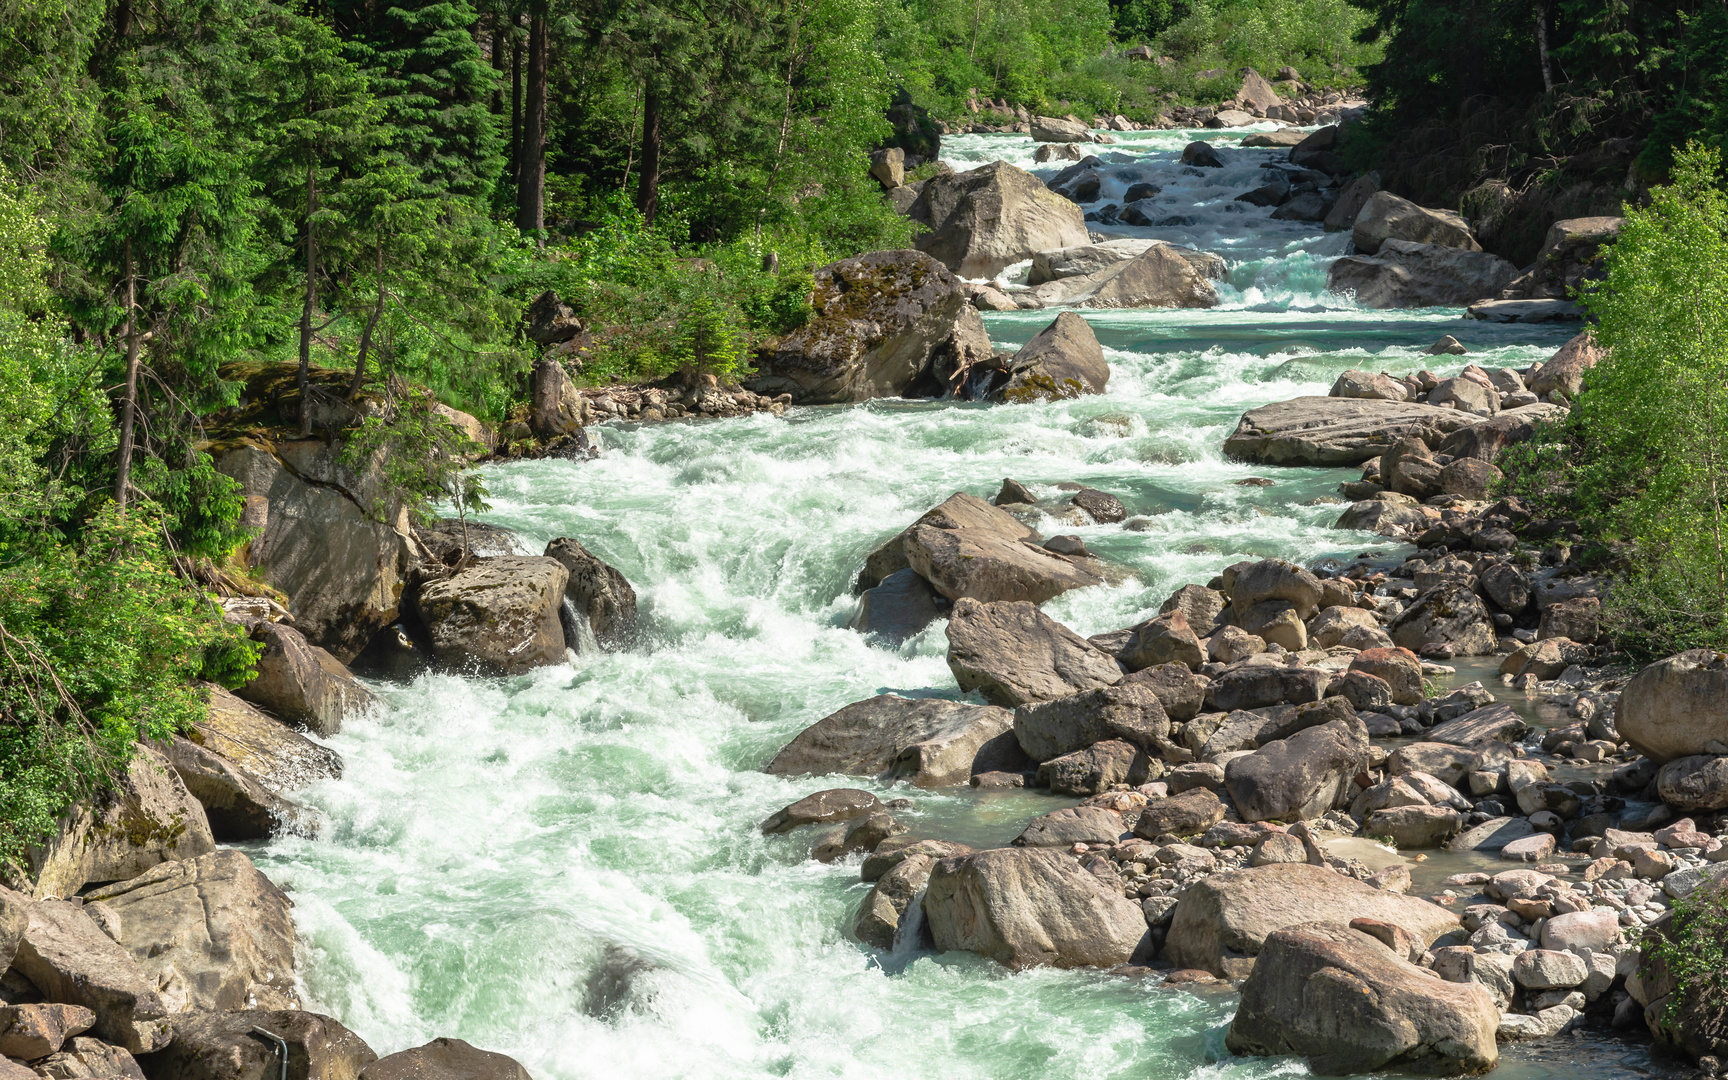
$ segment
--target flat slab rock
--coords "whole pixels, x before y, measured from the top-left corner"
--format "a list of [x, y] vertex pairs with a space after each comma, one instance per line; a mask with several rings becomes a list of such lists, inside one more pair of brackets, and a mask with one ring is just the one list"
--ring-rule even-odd
[[1430, 729], [1423, 737], [1425, 741], [1468, 747], [1490, 742], [1517, 742], [1528, 730], [1528, 726], [1510, 705], [1497, 703], [1480, 708]]
[[1479, 418], [1464, 412], [1415, 403], [1380, 400], [1306, 396], [1253, 409], [1243, 415], [1234, 433], [1224, 443], [1227, 456], [1260, 464], [1330, 466], [1359, 464], [1382, 453], [1401, 438], [1414, 437], [1436, 446], [1450, 433], [1477, 422]]

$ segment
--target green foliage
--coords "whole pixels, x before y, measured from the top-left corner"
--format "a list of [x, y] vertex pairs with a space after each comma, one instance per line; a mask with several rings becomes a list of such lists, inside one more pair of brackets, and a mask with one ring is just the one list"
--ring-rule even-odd
[[379, 520], [386, 520], [397, 505], [403, 507], [418, 524], [433, 521], [438, 503], [448, 501], [462, 514], [489, 509], [483, 501], [487, 494], [481, 477], [469, 467], [472, 458], [486, 451], [437, 410], [435, 400], [426, 394], [412, 392], [396, 402], [389, 417], [367, 416], [359, 427], [344, 438], [339, 458], [350, 470], [379, 478], [382, 492], [373, 502]]
[[1672, 1023], [1686, 1010], [1702, 1003], [1718, 1003], [1728, 996], [1728, 908], [1719, 889], [1704, 887], [1674, 901], [1672, 921], [1664, 932], [1647, 936], [1650, 956], [1664, 965], [1677, 984], [1665, 1007], [1665, 1018]]
[[1604, 605], [1604, 622], [1629, 652], [1651, 658], [1688, 648], [1728, 646], [1728, 360], [1728, 201], [1720, 187], [1718, 153], [1693, 144], [1677, 155], [1673, 185], [1653, 189], [1648, 207], [1629, 207], [1620, 238], [1609, 251], [1607, 279], [1580, 299], [1600, 322], [1593, 334], [1608, 356], [1591, 371], [1564, 426], [1548, 429], [1508, 461], [1514, 488], [1553, 511], [1577, 516], [1588, 535], [1609, 546], [1624, 546], [1617, 580]]
[[124, 767], [137, 740], [163, 740], [203, 719], [208, 705], [196, 679], [214, 676], [231, 687], [249, 678], [258, 650], [239, 627], [224, 622], [215, 603], [177, 575], [161, 542], [162, 520], [146, 502], [121, 515], [110, 508], [95, 515], [78, 545], [49, 545], [25, 563], [0, 571], [0, 862], [19, 864], [25, 848], [50, 834], [60, 813], [74, 800], [102, 787]]

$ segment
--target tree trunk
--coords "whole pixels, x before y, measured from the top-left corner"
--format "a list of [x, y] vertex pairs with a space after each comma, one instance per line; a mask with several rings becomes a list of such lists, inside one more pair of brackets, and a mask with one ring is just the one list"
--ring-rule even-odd
[[538, 233], [544, 230], [544, 173], [547, 76], [547, 18], [542, 10], [531, 15], [528, 49], [528, 65], [524, 106], [520, 177], [518, 187], [517, 227], [525, 233]]
[[358, 346], [355, 370], [347, 396], [351, 402], [358, 396], [364, 384], [367, 360], [373, 335], [385, 304], [386, 292], [383, 277], [384, 264], [381, 238], [377, 244], [376, 272], [378, 277], [375, 307], [365, 326]]
[[136, 276], [133, 271], [131, 240], [125, 240], [124, 263], [127, 314], [126, 327], [127, 357], [115, 498], [119, 511], [124, 514], [128, 499], [130, 474], [134, 445], [139, 347], [136, 320]]
[[642, 130], [642, 148], [637, 200], [637, 206], [647, 224], [652, 225], [657, 214], [661, 161], [662, 135], [661, 127], [662, 109], [661, 90], [651, 76], [645, 94]]
[[1548, 48], [1547, 11], [1545, 4], [1537, 4], [1535, 8], [1536, 36], [1542, 79], [1546, 94], [1553, 95], [1554, 87]]
[[313, 311], [316, 301], [316, 287], [317, 257], [313, 221], [316, 210], [316, 182], [315, 161], [309, 159], [306, 178], [306, 196], [307, 204], [305, 277], [302, 314], [300, 319], [297, 388], [299, 396], [299, 417], [301, 436], [310, 436], [312, 428], [312, 414], [309, 375]]
[[515, 32], [520, 26], [520, 17], [512, 21], [510, 73], [511, 79], [510, 176], [512, 185], [519, 185], [521, 177], [523, 110], [523, 41], [521, 35]]

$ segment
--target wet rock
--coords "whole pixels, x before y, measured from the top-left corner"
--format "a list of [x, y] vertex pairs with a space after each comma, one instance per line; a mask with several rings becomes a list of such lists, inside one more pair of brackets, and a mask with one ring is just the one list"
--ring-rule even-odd
[[1076, 843], [1115, 845], [1125, 830], [1122, 816], [1113, 810], [1083, 806], [1054, 811], [1033, 819], [1022, 833], [1011, 842], [1016, 847], [1066, 848]]
[[1112, 685], [1121, 680], [1121, 671], [1115, 660], [1042, 613], [1031, 603], [982, 603], [969, 598], [956, 601], [947, 630], [949, 643], [948, 662], [962, 691], [977, 690], [990, 702], [1007, 708]]
[[903, 835], [909, 830], [885, 810], [874, 810], [827, 830], [819, 837], [812, 850], [812, 858], [821, 863], [831, 863], [857, 852], [871, 853], [884, 841], [895, 836]]
[[1012, 743], [1013, 716], [1007, 710], [940, 699], [908, 699], [888, 693], [849, 705], [804, 730], [777, 753], [764, 771], [777, 775], [824, 775], [833, 773], [906, 779], [921, 789], [966, 784], [980, 762], [997, 768], [1001, 755], [992, 742], [1003, 738]]
[[1375, 810], [1364, 827], [1370, 835], [1390, 837], [1398, 850], [1440, 847], [1462, 829], [1463, 816], [1456, 810], [1448, 807], [1427, 805], [1411, 805]]
[[1493, 654], [1498, 638], [1491, 615], [1472, 589], [1454, 582], [1439, 585], [1427, 592], [1402, 612], [1388, 627], [1391, 638], [1401, 647], [1418, 653], [1426, 645], [1441, 644], [1452, 646], [1455, 655], [1476, 656]]
[[863, 943], [882, 950], [891, 950], [900, 925], [917, 894], [926, 886], [937, 859], [929, 854], [913, 854], [901, 860], [882, 874], [859, 908], [854, 920], [854, 935]]
[[602, 647], [612, 649], [625, 648], [634, 642], [637, 622], [637, 598], [633, 588], [623, 574], [591, 553], [577, 539], [559, 538], [548, 543], [544, 555], [560, 563], [569, 572], [563, 595], [579, 614], [586, 618], [595, 638]]
[[339, 733], [344, 719], [374, 707], [377, 698], [353, 677], [346, 667], [327, 651], [312, 644], [295, 629], [280, 623], [260, 622], [252, 636], [264, 646], [257, 663], [257, 676], [235, 692], [238, 697], [263, 707], [282, 720], [305, 725], [314, 732], [327, 736]]
[[848, 821], [881, 809], [883, 805], [872, 793], [858, 789], [829, 789], [812, 794], [777, 811], [760, 825], [761, 832], [769, 835], [788, 832], [802, 826], [816, 824], [831, 824]]
[[1424, 737], [1428, 741], [1470, 747], [1489, 742], [1516, 742], [1529, 730], [1528, 726], [1510, 705], [1493, 703], [1433, 727]]
[[278, 1080], [282, 1065], [275, 1042], [255, 1035], [255, 1029], [266, 1030], [286, 1041], [292, 1080], [359, 1080], [362, 1070], [377, 1060], [377, 1056], [359, 1037], [328, 1016], [297, 1010], [251, 1010], [243, 1011], [191, 1011], [174, 1016], [172, 1042], [143, 1061], [148, 1080]]
[[1372, 918], [1399, 926], [1425, 946], [1460, 925], [1454, 913], [1426, 901], [1375, 888], [1325, 867], [1306, 864], [1280, 864], [1217, 873], [1193, 884], [1183, 893], [1174, 916], [1164, 952], [1165, 958], [1179, 967], [1205, 970], [1221, 976], [1243, 973], [1248, 966], [1241, 961], [1258, 955], [1269, 934], [1295, 923], [1319, 922], [1345, 927], [1354, 918]]
[[946, 174], [927, 180], [907, 216], [931, 230], [914, 240], [916, 246], [955, 273], [968, 278], [991, 278], [1013, 263], [1029, 258], [1037, 252], [1086, 244], [1090, 241], [1079, 206], [1048, 190], [1035, 176], [999, 160], [970, 171]]
[[1194, 141], [1186, 145], [1181, 156], [1181, 164], [1205, 168], [1223, 168], [1225, 163], [1217, 151], [1208, 143], [1201, 141]]
[[1047, 701], [1023, 704], [1014, 710], [1012, 724], [1015, 737], [1030, 759], [1041, 763], [1106, 740], [1122, 740], [1144, 749], [1156, 749], [1168, 736], [1170, 724], [1162, 702], [1151, 686], [1141, 683], [1125, 683], [1072, 694]]
[[1378, 456], [1400, 438], [1413, 437], [1436, 446], [1449, 434], [1471, 424], [1475, 419], [1467, 414], [1418, 403], [1308, 396], [1256, 408], [1245, 413], [1233, 434], [1226, 440], [1225, 453], [1234, 458], [1262, 464], [1327, 466], [1354, 465]]
[[989, 393], [992, 400], [1009, 403], [1027, 403], [1065, 399], [1105, 392], [1110, 370], [1096, 337], [1087, 321], [1072, 312], [1064, 311], [1047, 327], [1023, 346], [1006, 365], [1006, 380]]
[[901, 645], [941, 617], [949, 602], [909, 567], [890, 574], [876, 587], [865, 590], [859, 600], [859, 607], [848, 623], [849, 628], [875, 637], [891, 645]]
[[1237, 1054], [1305, 1056], [1314, 1071], [1323, 1075], [1363, 1073], [1406, 1064], [1426, 1071], [1472, 1073], [1493, 1069], [1498, 1061], [1496, 1035], [1501, 1013], [1482, 986], [1438, 980], [1363, 931], [1323, 923], [1306, 923], [1283, 928], [1266, 937], [1225, 1040], [1228, 1050]]
[[168, 1009], [156, 990], [155, 982], [120, 945], [103, 932], [83, 909], [68, 901], [41, 901], [28, 907], [29, 924], [15, 955], [13, 967], [36, 987], [48, 1002], [80, 1006], [94, 1013], [93, 1033], [99, 1038], [138, 1054], [158, 1050], [169, 1041]]
[[515, 673], [565, 661], [565, 641], [559, 614], [570, 572], [556, 559], [545, 557], [500, 557], [483, 560], [447, 579], [428, 584], [421, 589], [416, 604], [431, 637], [434, 654], [445, 663], [459, 666], [474, 665], [482, 670]]
[[1009, 541], [1028, 541], [1035, 545], [1043, 540], [1038, 533], [1010, 514], [967, 493], [957, 493], [921, 516], [912, 526], [881, 544], [868, 558], [859, 576], [858, 587], [860, 591], [876, 587], [892, 574], [911, 567], [904, 542], [914, 526], [925, 525], [944, 530], [974, 534], [992, 534]]
[[1409, 396], [1406, 386], [1402, 380], [1395, 379], [1383, 373], [1378, 374], [1352, 369], [1341, 374], [1335, 381], [1329, 393], [1331, 397], [1384, 400], [1398, 402], [1404, 402]]
[[118, 918], [118, 941], [150, 977], [171, 1009], [234, 1009], [249, 1006], [288, 1009], [300, 1008], [294, 973], [295, 932], [288, 899], [239, 851], [224, 848], [196, 859], [163, 864], [131, 880], [93, 890], [86, 899], [104, 903]]
[[974, 850], [967, 845], [949, 841], [926, 839], [912, 839], [904, 835], [887, 838], [863, 860], [860, 877], [862, 882], [875, 882], [895, 866], [912, 857], [923, 855], [936, 860], [971, 854]]
[[1349, 803], [1354, 777], [1368, 766], [1369, 746], [1366, 731], [1352, 715], [1351, 722], [1332, 721], [1265, 745], [1251, 754], [1231, 760], [1225, 768], [1225, 784], [1242, 819], [1248, 822], [1274, 820], [1290, 822], [1312, 819]]
[[262, 713], [224, 689], [213, 684], [204, 686], [210, 698], [207, 718], [194, 726], [188, 739], [249, 771], [267, 786], [279, 793], [298, 789], [320, 779], [341, 777], [343, 761], [334, 750], [318, 745], [281, 722]]
[[1380, 189], [1380, 173], [1370, 172], [1352, 181], [1344, 190], [1338, 200], [1328, 212], [1324, 220], [1325, 229], [1328, 233], [1353, 229], [1356, 218], [1371, 196]]
[[[991, 348], [981, 320], [961, 284], [937, 259], [918, 251], [876, 251], [819, 268], [811, 300], [814, 312], [810, 322], [765, 346], [755, 357], [759, 374], [746, 381], [747, 388], [762, 394], [790, 393], [798, 404], [831, 404], [885, 397], [939, 395], [953, 372], [991, 357]], [[1078, 222], [1079, 208], [1044, 189], [1034, 178], [1021, 174], [1037, 188], [1039, 196], [1071, 211]], [[948, 177], [926, 183], [920, 200], [930, 197], [939, 180], [948, 185]], [[967, 226], [958, 220], [954, 228], [965, 233]], [[965, 209], [949, 207], [964, 219]]]
[[938, 950], [964, 950], [987, 956], [1013, 969], [1045, 965], [1059, 967], [1112, 967], [1140, 956], [1150, 959], [1150, 936], [1140, 907], [1063, 854], [1045, 849], [1003, 848], [938, 862], [932, 872], [924, 899], [924, 913]]
[[533, 434], [544, 440], [551, 440], [578, 431], [589, 418], [582, 399], [558, 358], [547, 356], [537, 361], [531, 369], [529, 427]]
[[[1385, 191], [1378, 191], [1367, 199], [1354, 220], [1352, 238], [1357, 250], [1367, 256], [1378, 253], [1388, 241], [1439, 246], [1471, 252], [1481, 251], [1465, 220], [1455, 212], [1425, 208]], [[1497, 295], [1496, 291], [1479, 293], [1471, 299]], [[1505, 279], [1508, 285], [1515, 273]]]
[[[1070, 590], [1102, 584], [1103, 578], [1066, 557], [1008, 537], [1006, 530], [970, 528], [952, 529], [918, 523], [908, 530], [902, 543], [911, 568], [942, 595], [951, 600], [1043, 602]], [[993, 514], [1007, 514], [978, 500], [973, 500]]]
[[1127, 511], [1120, 499], [1113, 495], [1090, 488], [1083, 488], [1072, 496], [1071, 503], [1088, 514], [1095, 521], [1102, 524], [1121, 522], [1127, 517]]
[[[1094, 309], [1157, 307], [1162, 308], [1210, 308], [1218, 302], [1213, 281], [1223, 278], [1220, 257], [1171, 244], [1155, 244], [1131, 259], [1112, 264], [1084, 276], [1064, 278], [1032, 287], [1030, 296], [1044, 306], [1062, 305]], [[1124, 216], [1132, 222], [1133, 212]]]
[[360, 1071], [361, 1080], [532, 1080], [522, 1064], [503, 1054], [481, 1050], [460, 1039], [439, 1038], [422, 1046], [398, 1052], [374, 1062]]
[[1496, 817], [1474, 826], [1448, 841], [1445, 848], [1450, 851], [1499, 851], [1508, 844], [1531, 836], [1536, 832], [1526, 817]]
[[1134, 827], [1134, 835], [1143, 839], [1154, 840], [1163, 835], [1190, 836], [1201, 833], [1222, 821], [1227, 808], [1215, 793], [1204, 787], [1197, 787], [1161, 800], [1153, 800], [1142, 811]]
[[202, 805], [214, 839], [225, 842], [265, 839], [280, 832], [309, 836], [316, 835], [322, 815], [276, 792], [248, 770], [183, 737], [175, 736], [164, 748], [166, 758], [190, 795]]
[[56, 835], [28, 852], [32, 896], [40, 898], [75, 895], [86, 883], [129, 879], [163, 862], [195, 858], [214, 850], [215, 842], [204, 810], [158, 750], [140, 743], [116, 789], [76, 804], [62, 816]]

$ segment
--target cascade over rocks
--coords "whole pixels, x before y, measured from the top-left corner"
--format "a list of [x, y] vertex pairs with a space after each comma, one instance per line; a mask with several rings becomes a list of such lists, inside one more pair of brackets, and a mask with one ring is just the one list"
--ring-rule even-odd
[[932, 871], [923, 902], [926, 919], [937, 949], [977, 952], [1015, 970], [1036, 966], [1108, 968], [1141, 957], [1149, 959], [1151, 951], [1147, 924], [1139, 906], [1059, 852], [1035, 848], [999, 848], [938, 862]]
[[880, 874], [873, 888], [862, 903], [854, 918], [854, 933], [861, 942], [879, 949], [891, 949], [902, 920], [928, 882], [938, 857], [933, 854], [919, 853], [905, 857]]
[[849, 705], [804, 730], [776, 754], [764, 771], [777, 775], [821, 775], [835, 773], [905, 779], [923, 789], [966, 784], [975, 772], [1016, 769], [1025, 764], [1012, 731], [1015, 717], [1005, 709], [937, 699], [908, 699], [889, 693]]
[[1266, 936], [1226, 1037], [1226, 1047], [1235, 1054], [1302, 1055], [1320, 1075], [1345, 1075], [1401, 1066], [1425, 1072], [1473, 1074], [1493, 1069], [1499, 1060], [1496, 1038], [1501, 1012], [1486, 989], [1477, 983], [1449, 983], [1414, 965], [1365, 932], [1329, 923], [1304, 923], [1283, 928]]
[[999, 160], [973, 170], [936, 176], [927, 181], [906, 215], [931, 229], [913, 241], [919, 250], [930, 255], [953, 272], [968, 278], [988, 278], [1037, 252], [1086, 244], [1090, 241], [1079, 206], [1048, 189], [1035, 176]]
[[[626, 647], [634, 641], [637, 621], [637, 598], [634, 590], [623, 574], [591, 553], [577, 539], [557, 538], [548, 543], [544, 555], [559, 562], [569, 573], [563, 595], [588, 622], [597, 641], [604, 647], [614, 649]], [[577, 639], [566, 630], [566, 639], [572, 643]]]
[[1245, 413], [1224, 447], [1227, 456], [1259, 464], [1331, 466], [1359, 464], [1380, 455], [1398, 439], [1412, 436], [1433, 447], [1448, 435], [1477, 421], [1470, 415], [1421, 403], [1306, 396], [1255, 408]]
[[565, 639], [559, 615], [570, 573], [557, 558], [506, 556], [483, 559], [449, 578], [427, 584], [420, 590], [415, 604], [431, 638], [434, 655], [443, 662], [457, 667], [473, 664], [484, 670], [515, 674], [565, 660]]
[[966, 598], [956, 601], [948, 627], [948, 663], [962, 691], [979, 691], [990, 703], [1008, 708], [1109, 686], [1121, 681], [1122, 672], [1114, 659], [1024, 601], [987, 603]]
[[[789, 393], [797, 404], [835, 404], [898, 396], [940, 396], [951, 374], [991, 357], [991, 347], [980, 318], [953, 274], [931, 255], [916, 251], [878, 251], [839, 261], [817, 270], [811, 299], [814, 315], [805, 325], [765, 346], [757, 355], [758, 374], [746, 380], [747, 388], [762, 394]], [[1042, 196], [1079, 213], [1077, 207], [1037, 186]]]

